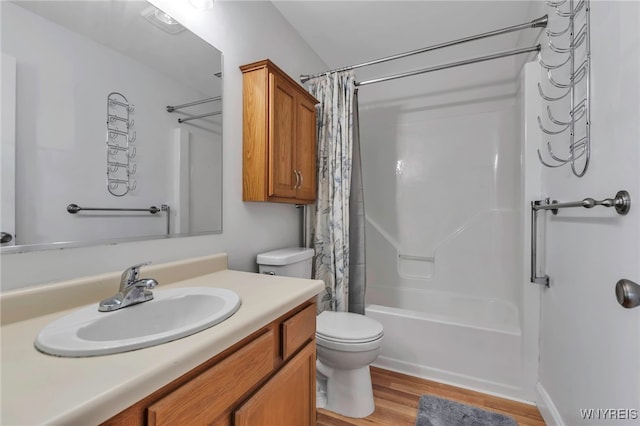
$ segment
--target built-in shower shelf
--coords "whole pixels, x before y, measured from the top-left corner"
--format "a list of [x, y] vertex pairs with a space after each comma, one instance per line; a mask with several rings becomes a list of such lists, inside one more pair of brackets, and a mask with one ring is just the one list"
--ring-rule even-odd
[[435, 258], [433, 257], [418, 256], [412, 255], [398, 254], [398, 271], [400, 275], [408, 278], [429, 279], [433, 277], [435, 265]]

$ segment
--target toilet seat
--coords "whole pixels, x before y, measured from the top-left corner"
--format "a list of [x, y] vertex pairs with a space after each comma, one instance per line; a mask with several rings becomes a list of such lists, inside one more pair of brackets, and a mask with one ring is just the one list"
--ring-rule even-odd
[[367, 342], [359, 343], [327, 340], [321, 336], [316, 335], [316, 343], [318, 347], [330, 349], [342, 352], [366, 352], [380, 349], [382, 342], [382, 336], [375, 340]]
[[375, 320], [356, 313], [324, 311], [317, 318], [316, 340], [318, 345], [331, 349], [350, 352], [355, 352], [373, 350], [380, 348], [383, 335], [383, 329], [382, 324]]

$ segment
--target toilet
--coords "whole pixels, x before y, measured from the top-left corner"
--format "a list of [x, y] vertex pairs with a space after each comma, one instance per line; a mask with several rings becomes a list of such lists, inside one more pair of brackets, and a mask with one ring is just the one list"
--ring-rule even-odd
[[[379, 322], [363, 315], [353, 313], [324, 311], [317, 316], [316, 327], [318, 408], [323, 408], [348, 417], [361, 418], [372, 414], [375, 410], [369, 365], [378, 357], [383, 339], [383, 327]], [[260, 254], [257, 258], [260, 273], [303, 278], [311, 278], [311, 272], [313, 249], [301, 248], [287, 248]]]

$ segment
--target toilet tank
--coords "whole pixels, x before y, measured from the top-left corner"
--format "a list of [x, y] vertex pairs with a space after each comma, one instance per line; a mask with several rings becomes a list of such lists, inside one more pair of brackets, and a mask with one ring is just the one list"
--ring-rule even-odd
[[276, 250], [257, 255], [257, 262], [259, 266], [259, 272], [265, 274], [311, 279], [312, 263], [312, 259], [314, 254], [314, 250], [310, 248], [299, 248], [288, 248]]

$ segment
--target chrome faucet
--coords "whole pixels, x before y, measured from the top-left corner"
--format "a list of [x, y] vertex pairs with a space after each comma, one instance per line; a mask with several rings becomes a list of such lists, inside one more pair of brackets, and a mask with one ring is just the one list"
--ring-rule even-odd
[[126, 269], [121, 276], [119, 292], [113, 296], [100, 301], [98, 310], [102, 312], [107, 312], [112, 311], [136, 304], [148, 301], [153, 299], [153, 293], [149, 290], [156, 287], [159, 283], [154, 279], [144, 278], [138, 279], [140, 268], [151, 263], [150, 261], [132, 266]]

